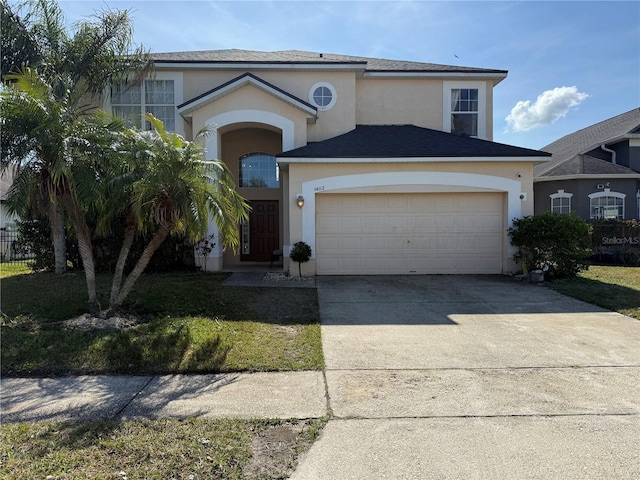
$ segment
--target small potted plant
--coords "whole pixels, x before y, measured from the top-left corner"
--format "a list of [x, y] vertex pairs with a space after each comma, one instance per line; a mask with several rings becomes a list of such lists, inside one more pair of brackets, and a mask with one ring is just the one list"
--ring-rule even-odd
[[293, 245], [289, 256], [293, 261], [298, 263], [299, 267], [299, 275], [302, 279], [301, 264], [309, 261], [311, 257], [312, 253], [311, 247], [304, 242], [300, 241]]

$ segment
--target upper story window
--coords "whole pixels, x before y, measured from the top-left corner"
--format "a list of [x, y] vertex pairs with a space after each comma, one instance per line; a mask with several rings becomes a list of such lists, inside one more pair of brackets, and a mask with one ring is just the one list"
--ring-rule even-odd
[[451, 89], [451, 133], [460, 135], [478, 137], [478, 89]]
[[590, 219], [624, 219], [624, 200], [626, 196], [625, 194], [617, 192], [612, 192], [607, 188], [602, 192], [598, 192], [589, 195], [590, 201]]
[[335, 105], [337, 97], [336, 90], [331, 84], [324, 82], [318, 82], [311, 87], [309, 91], [309, 101], [321, 111], [326, 111], [330, 109]]
[[113, 114], [126, 118], [129, 125], [140, 125], [149, 130], [151, 125], [147, 122], [142, 126], [142, 118], [146, 113], [150, 113], [163, 122], [166, 130], [182, 134], [182, 122], [178, 115], [176, 106], [182, 102], [182, 73], [159, 72], [151, 79], [146, 79], [138, 85], [128, 85], [124, 82], [119, 84], [113, 84], [110, 91], [110, 106]]
[[239, 163], [239, 186], [245, 188], [279, 188], [279, 172], [275, 156], [264, 153], [251, 153], [240, 157]]
[[571, 198], [574, 194], [567, 193], [563, 190], [558, 190], [558, 192], [550, 195], [551, 201], [551, 211], [556, 213], [567, 214], [571, 213]]
[[444, 82], [443, 101], [443, 130], [459, 135], [475, 137], [486, 138], [486, 118], [487, 114], [486, 99], [486, 84], [483, 82]]

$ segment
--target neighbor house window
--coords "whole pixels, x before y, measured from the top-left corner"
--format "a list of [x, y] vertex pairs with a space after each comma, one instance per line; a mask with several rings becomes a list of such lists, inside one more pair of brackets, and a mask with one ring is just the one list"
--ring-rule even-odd
[[444, 115], [443, 120], [443, 124], [444, 130], [458, 135], [473, 137], [486, 138], [486, 86], [484, 82], [444, 82], [444, 89], [443, 96], [444, 100], [443, 111]]
[[137, 125], [147, 129], [151, 128], [149, 122], [143, 122], [143, 117], [146, 113], [150, 113], [163, 122], [165, 129], [172, 132], [182, 133], [181, 122], [178, 118], [176, 106], [182, 102], [182, 74], [159, 72], [151, 79], [147, 79], [136, 85], [132, 85], [125, 82], [113, 84], [110, 91], [110, 103], [112, 114], [126, 118], [128, 125]]
[[589, 195], [590, 201], [590, 219], [624, 219], [624, 200], [627, 195], [617, 192], [612, 192], [608, 189], [606, 189], [602, 192], [593, 193]]
[[279, 172], [275, 156], [264, 153], [251, 153], [241, 157], [239, 161], [239, 186], [245, 188], [279, 188]]
[[550, 195], [551, 201], [551, 211], [556, 213], [567, 214], [571, 213], [571, 198], [574, 194], [567, 193], [563, 190], [558, 190], [558, 192]]

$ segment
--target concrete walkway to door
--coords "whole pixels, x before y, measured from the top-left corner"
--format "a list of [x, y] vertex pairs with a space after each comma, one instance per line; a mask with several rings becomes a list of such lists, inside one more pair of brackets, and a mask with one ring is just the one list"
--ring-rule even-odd
[[353, 479], [376, 478], [405, 479], [449, 478], [640, 479], [640, 321], [562, 296], [545, 287], [530, 285], [502, 276], [386, 276], [377, 277], [317, 277], [329, 403], [334, 416], [293, 475], [294, 479]]

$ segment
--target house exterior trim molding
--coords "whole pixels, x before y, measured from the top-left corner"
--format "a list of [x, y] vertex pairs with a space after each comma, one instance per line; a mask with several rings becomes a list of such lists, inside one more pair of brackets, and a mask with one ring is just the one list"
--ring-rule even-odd
[[224, 96], [249, 84], [297, 108], [314, 117], [317, 117], [317, 108], [276, 87], [249, 73], [247, 73], [215, 88], [204, 94], [178, 106], [178, 112], [183, 116], [188, 117], [194, 111], [203, 106], [215, 101]]
[[456, 163], [479, 162], [507, 162], [536, 163], [548, 162], [549, 158], [532, 156], [528, 157], [498, 157], [494, 156], [478, 157], [456, 157], [452, 156], [450, 157], [347, 157], [278, 157], [278, 163], [287, 164], [331, 164], [360, 163], [370, 164], [371, 163]]
[[[312, 257], [315, 258], [315, 248], [316, 230], [315, 226], [316, 212], [316, 195], [342, 189], [399, 185], [438, 185], [472, 187], [507, 193], [507, 215], [508, 227], [512, 226], [513, 219], [521, 217], [521, 196], [522, 186], [521, 182], [503, 177], [485, 175], [450, 172], [417, 171], [403, 172], [395, 172], [391, 171], [365, 174], [345, 175], [316, 179], [302, 183], [302, 192], [305, 202], [302, 212], [302, 240], [312, 247]], [[511, 259], [515, 251], [514, 247], [508, 246], [508, 254]], [[409, 189], [406, 193], [412, 193]]]

